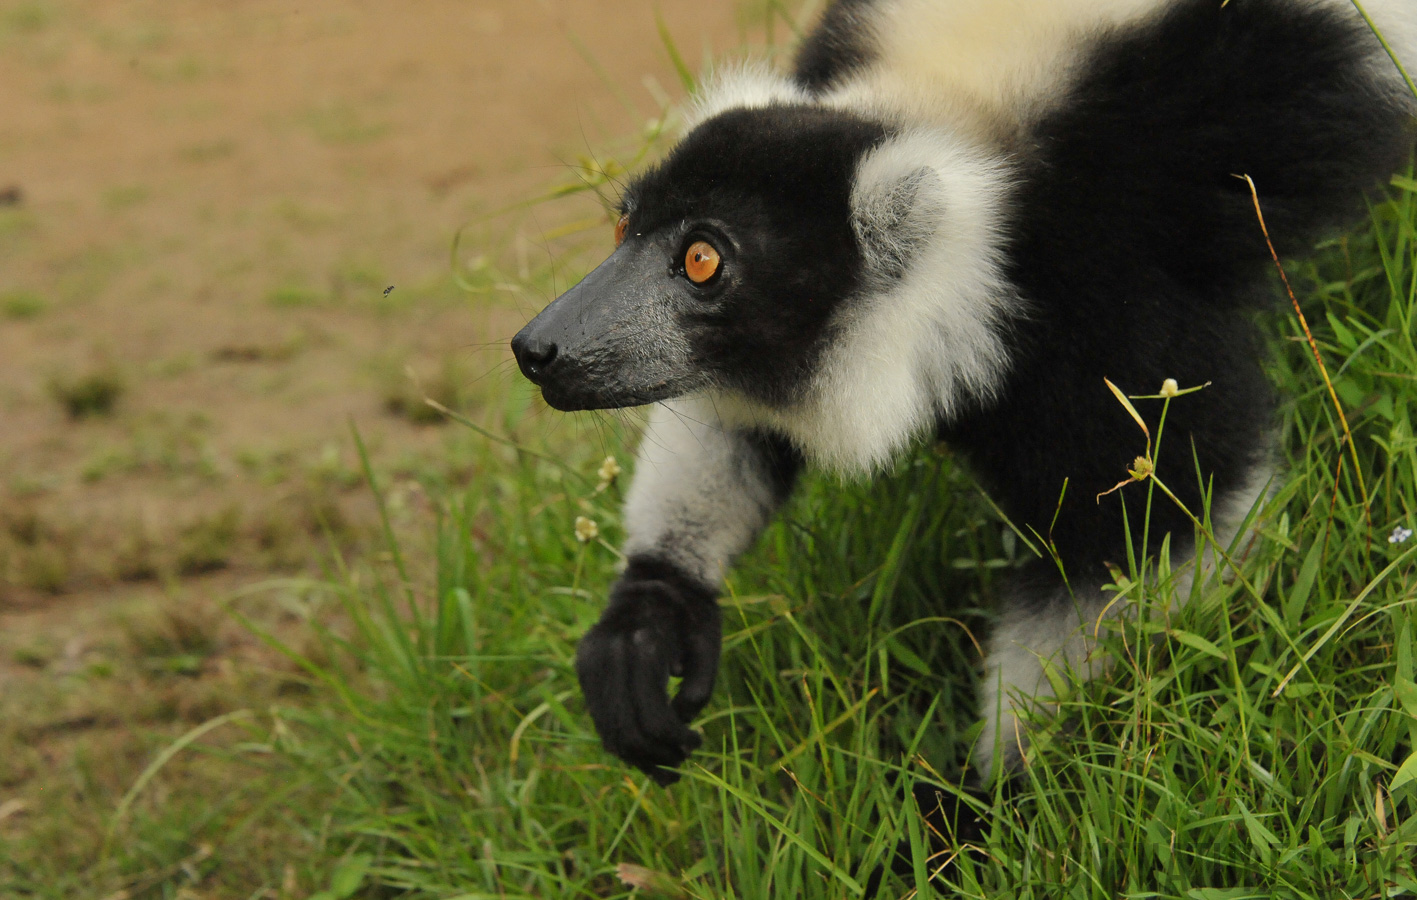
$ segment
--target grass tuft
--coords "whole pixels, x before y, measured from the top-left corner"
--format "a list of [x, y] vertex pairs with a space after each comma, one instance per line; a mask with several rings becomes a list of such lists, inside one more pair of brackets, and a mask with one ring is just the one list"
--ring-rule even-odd
[[169, 606], [159, 611], [153, 611], [125, 622], [125, 635], [135, 657], [141, 660], [146, 668], [156, 673], [194, 675], [200, 672], [204, 660], [217, 651], [219, 620], [209, 608], [194, 606]]
[[36, 318], [47, 310], [49, 304], [39, 295], [29, 291], [17, 290], [0, 293], [0, 317], [13, 321], [23, 321]]
[[51, 377], [47, 386], [51, 397], [59, 404], [70, 419], [77, 420], [94, 417], [105, 417], [112, 413], [126, 389], [126, 382], [121, 372], [112, 364], [104, 364], [76, 374], [57, 374]]
[[178, 573], [185, 576], [208, 573], [226, 568], [233, 554], [242, 521], [242, 513], [239, 507], [233, 505], [199, 518], [185, 527], [178, 536], [175, 563]]

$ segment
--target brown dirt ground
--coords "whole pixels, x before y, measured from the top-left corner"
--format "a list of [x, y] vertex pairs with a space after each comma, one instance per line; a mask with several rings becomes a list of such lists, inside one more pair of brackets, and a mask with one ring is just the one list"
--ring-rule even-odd
[[[200, 0], [0, 0], [0, 725], [29, 752], [0, 762], [0, 838], [33, 811], [42, 775], [106, 728], [111, 748], [147, 713], [123, 707], [134, 690], [157, 696], [158, 720], [201, 721], [254, 646], [214, 610], [230, 591], [276, 574], [312, 569], [330, 524], [337, 539], [358, 547], [371, 518], [348, 430], [356, 422], [384, 471], [437, 464], [448, 432], [389, 413], [388, 399], [402, 390], [404, 366], [456, 386], [497, 361], [476, 348], [505, 340], [544, 296], [470, 300], [450, 283], [449, 254], [453, 233], [505, 203], [566, 177], [563, 163], [642, 128], [679, 84], [655, 27], [657, 8], [694, 70], [706, 55], [742, 45], [739, 6], [695, 0], [252, 0], [216, 4]], [[145, 653], [180, 657], [188, 643], [199, 658], [190, 687], [163, 686], [134, 661]], [[81, 391], [85, 383], [120, 391], [111, 414], [72, 419], [57, 398]], [[133, 672], [101, 690], [74, 673]], [[537, 243], [534, 229], [512, 242], [523, 256]]]

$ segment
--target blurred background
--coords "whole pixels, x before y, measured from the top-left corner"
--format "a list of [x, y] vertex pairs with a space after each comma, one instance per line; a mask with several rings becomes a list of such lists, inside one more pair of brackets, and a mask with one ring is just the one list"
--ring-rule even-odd
[[[280, 675], [295, 668], [223, 613], [223, 603], [247, 587], [323, 573], [335, 555], [371, 554], [377, 518], [350, 429], [358, 428], [412, 557], [433, 532], [424, 485], [472, 480], [465, 428], [450, 428], [421, 401], [425, 393], [471, 413], [481, 397], [520, 389], [506, 367], [505, 342], [556, 290], [550, 233], [571, 221], [600, 229], [594, 200], [577, 210], [516, 204], [573, 185], [605, 146], [642, 144], [683, 89], [674, 59], [695, 73], [706, 58], [761, 39], [767, 8], [676, 0], [300, 0], [105, 0], [0, 0], [0, 894], [59, 896], [173, 895], [173, 866], [196, 865], [203, 850], [137, 846], [119, 878], [103, 844], [116, 805], [155, 754], [195, 723], [305, 689]], [[319, 877], [319, 860], [295, 860], [280, 824], [260, 821], [226, 849], [226, 876], [186, 883], [185, 896], [260, 896], [220, 886], [274, 879], [293, 897]], [[234, 777], [231, 765], [212, 758], [172, 772], [156, 801], [191, 838], [213, 815], [210, 791]], [[311, 612], [293, 589], [247, 612], [299, 649]]]

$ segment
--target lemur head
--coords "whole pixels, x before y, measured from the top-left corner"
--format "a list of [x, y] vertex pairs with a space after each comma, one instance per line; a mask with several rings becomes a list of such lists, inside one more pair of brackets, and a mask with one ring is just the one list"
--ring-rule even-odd
[[636, 180], [624, 195], [613, 255], [524, 327], [511, 344], [522, 371], [561, 410], [620, 408], [705, 392], [744, 424], [775, 427], [818, 460], [846, 469], [877, 466], [964, 395], [989, 392], [1003, 357], [994, 327], [1001, 282], [995, 272], [1002, 176], [977, 153], [932, 133], [902, 133], [869, 116], [795, 96], [714, 109], [693, 129], [661, 164]]

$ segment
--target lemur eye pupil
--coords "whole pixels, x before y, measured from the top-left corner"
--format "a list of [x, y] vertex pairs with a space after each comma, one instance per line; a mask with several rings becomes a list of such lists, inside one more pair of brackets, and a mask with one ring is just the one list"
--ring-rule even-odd
[[622, 214], [619, 218], [615, 226], [614, 237], [615, 246], [618, 247], [622, 244], [627, 234], [629, 223], [629, 218], [628, 214]]
[[690, 280], [697, 284], [704, 284], [718, 272], [721, 262], [721, 256], [713, 246], [704, 241], [698, 241], [691, 245], [686, 253], [685, 264], [685, 273]]

